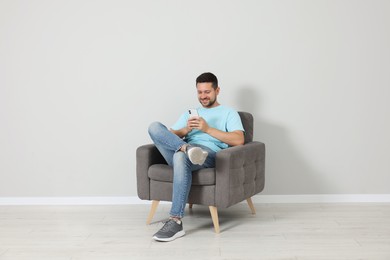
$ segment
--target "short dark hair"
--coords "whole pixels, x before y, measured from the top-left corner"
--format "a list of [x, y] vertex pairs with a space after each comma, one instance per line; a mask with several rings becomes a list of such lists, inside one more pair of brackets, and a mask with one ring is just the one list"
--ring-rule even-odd
[[212, 87], [215, 89], [217, 89], [218, 85], [218, 80], [216, 76], [212, 73], [211, 72], [207, 72], [198, 76], [196, 80], [196, 84], [201, 83], [212, 83]]

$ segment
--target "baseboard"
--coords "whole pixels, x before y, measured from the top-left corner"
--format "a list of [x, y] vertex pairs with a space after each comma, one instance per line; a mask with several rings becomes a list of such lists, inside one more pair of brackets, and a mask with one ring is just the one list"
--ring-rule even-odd
[[148, 204], [148, 201], [141, 200], [137, 197], [133, 196], [123, 197], [114, 196], [112, 197], [0, 197], [0, 205], [120, 205], [143, 204]]
[[253, 203], [390, 203], [390, 194], [312, 194], [310, 195], [257, 195], [252, 198]]
[[[253, 203], [390, 203], [390, 194], [342, 194], [298, 195], [260, 195], [252, 196]], [[11, 205], [124, 205], [147, 204], [151, 202], [142, 200], [135, 196], [129, 196], [125, 197], [0, 197], [0, 206]]]

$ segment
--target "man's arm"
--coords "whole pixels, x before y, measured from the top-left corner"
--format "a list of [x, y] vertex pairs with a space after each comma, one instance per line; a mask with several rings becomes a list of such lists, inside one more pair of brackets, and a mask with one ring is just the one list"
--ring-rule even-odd
[[242, 131], [240, 130], [238, 130], [230, 132], [224, 132], [214, 128], [209, 127], [207, 132], [206, 133], [223, 142], [224, 143], [228, 144], [230, 146], [244, 145], [244, 135]]
[[178, 130], [176, 130], [170, 129], [171, 132], [175, 134], [181, 138], [185, 137], [189, 132], [188, 128], [186, 127], [183, 128]]
[[189, 119], [188, 127], [186, 127], [191, 129], [193, 128], [198, 129], [223, 142], [231, 146], [243, 145], [244, 143], [244, 133], [240, 130], [233, 131], [231, 132], [227, 132], [221, 131], [215, 128], [209, 127], [207, 123], [202, 117], [190, 120]]
[[188, 133], [192, 131], [192, 129], [196, 128], [193, 124], [194, 120], [198, 120], [199, 117], [194, 117], [194, 118], [187, 120], [187, 124], [186, 127], [180, 128], [182, 129], [176, 130], [170, 129], [171, 132], [175, 134], [181, 138], [184, 138]]

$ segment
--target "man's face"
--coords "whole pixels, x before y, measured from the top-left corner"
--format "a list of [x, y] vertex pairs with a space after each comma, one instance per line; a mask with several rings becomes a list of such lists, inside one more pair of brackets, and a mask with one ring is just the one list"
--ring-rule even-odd
[[216, 105], [217, 97], [217, 96], [219, 93], [219, 86], [216, 90], [212, 87], [212, 83], [208, 82], [204, 82], [206, 83], [197, 83], [196, 88], [197, 86], [198, 99], [202, 106], [206, 108], [210, 108]]

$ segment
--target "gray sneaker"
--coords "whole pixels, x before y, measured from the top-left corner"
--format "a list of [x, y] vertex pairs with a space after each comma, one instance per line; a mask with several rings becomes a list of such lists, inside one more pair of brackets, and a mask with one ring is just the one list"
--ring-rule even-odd
[[169, 219], [164, 225], [158, 232], [154, 234], [153, 239], [157, 241], [166, 242], [172, 241], [177, 238], [181, 237], [185, 235], [182, 222], [181, 221], [179, 225], [174, 219]]

